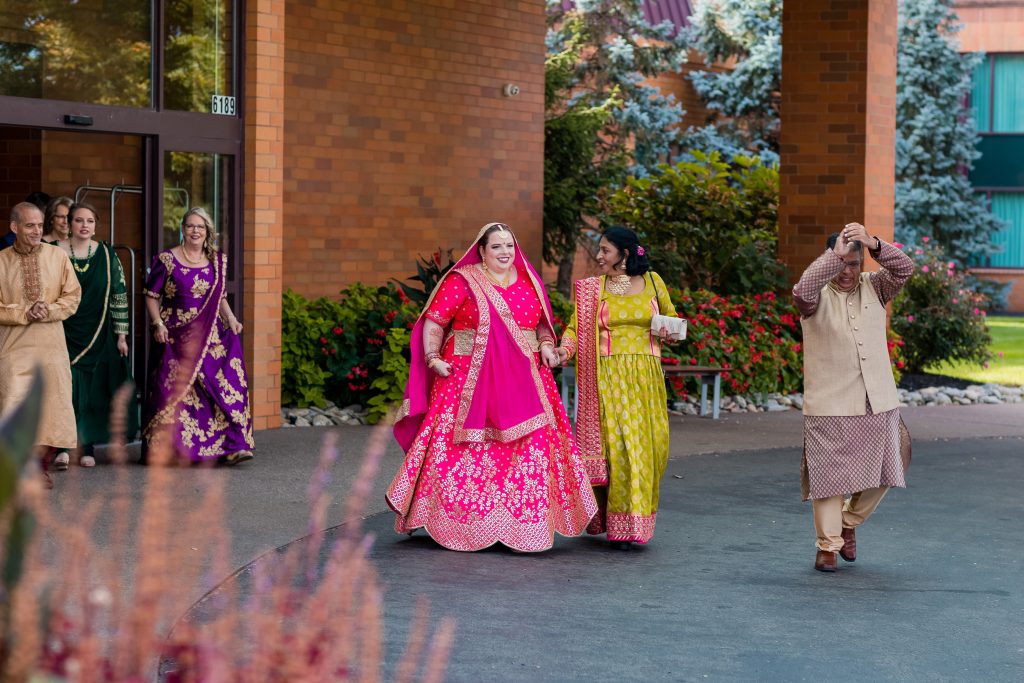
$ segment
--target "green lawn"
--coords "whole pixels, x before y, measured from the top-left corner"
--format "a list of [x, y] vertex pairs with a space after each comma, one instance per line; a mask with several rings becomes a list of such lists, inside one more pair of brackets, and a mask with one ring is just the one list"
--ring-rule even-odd
[[929, 367], [928, 371], [960, 378], [981, 384], [989, 382], [1007, 385], [1024, 385], [1024, 317], [990, 316], [987, 321], [993, 341], [992, 350], [997, 356], [987, 369], [979, 365], [964, 363], [945, 363]]

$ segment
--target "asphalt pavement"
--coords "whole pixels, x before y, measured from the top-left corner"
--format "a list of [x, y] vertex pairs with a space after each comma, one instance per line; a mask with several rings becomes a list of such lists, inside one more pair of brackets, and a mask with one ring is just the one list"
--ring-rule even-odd
[[[443, 550], [421, 532], [411, 538], [395, 534], [382, 494], [402, 455], [390, 441], [362, 525], [377, 537], [371, 554], [384, 585], [386, 680], [405, 642], [416, 596], [427, 596], [434, 616], [454, 616], [457, 630], [447, 681], [798, 681], [847, 676], [869, 681], [1024, 681], [1024, 529], [1019, 522], [1024, 465], [1024, 404], [907, 408], [902, 411], [915, 443], [907, 490], [893, 490], [858, 534], [858, 560], [829, 575], [813, 571], [814, 534], [809, 505], [799, 500], [800, 414], [795, 413], [725, 415], [721, 421], [686, 416], [671, 418], [671, 459], [663, 482], [657, 528], [651, 545], [625, 552], [611, 549], [600, 538], [559, 538], [551, 552], [521, 555], [498, 546], [475, 554]], [[211, 576], [180, 588], [178, 598], [185, 620], [203, 612], [203, 596], [218, 585], [246, 590], [247, 578], [281, 546], [308, 543], [306, 488], [325, 432], [337, 433], [342, 454], [331, 470], [336, 498], [327, 513], [327, 541], [339, 534], [347, 488], [359, 467], [372, 427], [275, 429], [257, 434], [257, 459], [238, 468], [173, 470], [169, 484], [177, 493], [171, 507], [184, 513], [209, 483], [224, 485], [233, 542], [229, 560], [241, 570], [231, 577]], [[102, 466], [57, 474], [52, 499], [57, 514], [75, 514], [67, 507], [108, 492], [113, 469]], [[148, 469], [135, 466], [127, 469], [132, 487], [142, 487]]]

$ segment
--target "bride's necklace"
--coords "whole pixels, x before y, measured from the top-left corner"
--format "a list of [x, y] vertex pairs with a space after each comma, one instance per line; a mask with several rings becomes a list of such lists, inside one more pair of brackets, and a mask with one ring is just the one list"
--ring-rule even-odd
[[189, 256], [185, 248], [181, 247], [180, 251], [185, 261], [193, 265], [198, 265], [202, 263], [204, 257], [201, 252], [199, 259], [194, 259]]
[[503, 280], [499, 280], [496, 276], [492, 275], [491, 271], [485, 267], [484, 267], [483, 271], [487, 278], [494, 284], [503, 288], [508, 288], [512, 275], [512, 271], [510, 268]]
[[88, 271], [91, 265], [91, 257], [93, 254], [93, 243], [90, 239], [87, 252], [87, 256], [81, 259], [76, 256], [74, 250], [74, 243], [69, 238], [68, 245], [73, 267], [78, 273], [84, 273]]
[[619, 275], [613, 275], [607, 277], [605, 286], [607, 291], [613, 294], [621, 296], [626, 294], [630, 288], [631, 284], [631, 279], [629, 275], [623, 274]]

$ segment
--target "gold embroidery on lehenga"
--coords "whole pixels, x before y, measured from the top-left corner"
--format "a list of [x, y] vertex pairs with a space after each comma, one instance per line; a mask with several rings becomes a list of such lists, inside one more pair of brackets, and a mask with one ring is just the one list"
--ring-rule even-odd
[[189, 390], [182, 399], [182, 404], [198, 409], [201, 408], [201, 401], [193, 386]]
[[167, 361], [168, 367], [168, 371], [164, 383], [164, 389], [169, 390], [173, 389], [176, 383], [176, 382], [180, 366], [179, 360], [172, 358]]
[[222, 452], [226, 435], [221, 435], [215, 442], [207, 446], [201, 447], [198, 452], [198, 456], [202, 458], [206, 458], [219, 456]]
[[248, 387], [244, 369], [240, 358], [233, 358], [229, 363], [229, 365], [236, 373], [240, 386], [244, 389]]
[[203, 279], [199, 273], [194, 274], [193, 283], [191, 289], [191, 293], [194, 298], [200, 298], [206, 295], [211, 287], [211, 283]]
[[190, 449], [194, 447], [196, 436], [200, 441], [204, 440], [205, 434], [198, 424], [198, 420], [189, 414], [188, 411], [183, 409], [179, 414], [179, 422], [181, 426], [181, 439], [183, 444]]
[[230, 385], [224, 374], [223, 369], [219, 369], [215, 378], [221, 390], [223, 399], [226, 404], [232, 405], [243, 401], [243, 396]]
[[181, 309], [176, 309], [175, 314], [177, 318], [179, 326], [186, 324], [192, 321], [198, 316], [200, 309], [196, 307], [192, 307], [187, 310]]

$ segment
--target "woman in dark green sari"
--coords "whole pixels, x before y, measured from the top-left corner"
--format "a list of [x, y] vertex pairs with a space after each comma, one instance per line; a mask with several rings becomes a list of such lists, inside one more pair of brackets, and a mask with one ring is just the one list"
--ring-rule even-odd
[[[132, 380], [127, 359], [128, 351], [129, 314], [124, 274], [120, 261], [110, 247], [93, 239], [98, 223], [98, 214], [90, 204], [78, 203], [70, 208], [70, 231], [68, 239], [59, 241], [57, 245], [68, 253], [82, 288], [82, 301], [76, 313], [64, 321], [65, 336], [72, 367], [72, 393], [81, 451], [80, 464], [85, 467], [94, 467], [93, 446], [111, 441], [109, 427], [112, 397], [122, 385]], [[139, 426], [134, 392], [128, 408], [127, 440], [133, 439]], [[62, 453], [55, 460], [55, 469], [66, 469], [70, 455]]]

